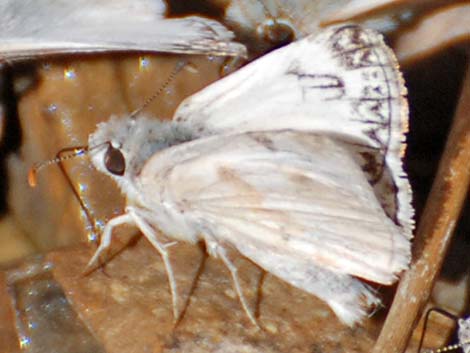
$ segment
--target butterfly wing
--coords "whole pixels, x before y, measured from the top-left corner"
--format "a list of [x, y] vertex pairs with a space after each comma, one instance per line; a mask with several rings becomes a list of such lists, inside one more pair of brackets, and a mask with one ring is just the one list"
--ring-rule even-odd
[[4, 58], [10, 60], [62, 53], [76, 53], [132, 50], [174, 53], [226, 55], [244, 56], [246, 54], [244, 45], [232, 42], [233, 34], [216, 21], [195, 16], [179, 19], [164, 19], [165, 5], [162, 1], [148, 0], [131, 1], [127, 0], [100, 2], [87, 0], [69, 1], [23, 1], [7, 0], [0, 3], [1, 22], [0, 27], [0, 55]]
[[[394, 224], [385, 214], [363, 172], [345, 145], [326, 136], [290, 131], [277, 131], [215, 136], [184, 143], [158, 152], [146, 164], [138, 180], [142, 202], [153, 214], [148, 220], [168, 235], [185, 240], [194, 240], [201, 235], [208, 243], [212, 238], [219, 244], [232, 246], [268, 271], [293, 284], [326, 300], [339, 302], [337, 311], [344, 322], [362, 316], [358, 297], [374, 297], [359, 281], [349, 277], [353, 275], [379, 283], [390, 284], [396, 279], [397, 273], [406, 267], [410, 258], [410, 244], [402, 229]], [[344, 284], [334, 284], [335, 280], [327, 281], [324, 286], [314, 281], [319, 272], [333, 274]], [[340, 295], [332, 296], [334, 286], [345, 288]], [[356, 288], [349, 295], [347, 289]], [[351, 315], [354, 310], [361, 314]], [[356, 304], [348, 309], [352, 301]], [[295, 268], [295, 275], [290, 274]]]
[[185, 100], [176, 111], [175, 120], [198, 132], [198, 136], [232, 132], [278, 130], [287, 129], [299, 131], [309, 131], [325, 134], [347, 143], [373, 186], [376, 194], [389, 217], [402, 227], [410, 238], [413, 225], [410, 187], [403, 170], [401, 160], [404, 150], [404, 133], [407, 129], [407, 105], [404, 95], [406, 90], [393, 53], [385, 44], [381, 35], [375, 32], [352, 25], [332, 27], [315, 36], [310, 36], [268, 54], [253, 62], [231, 75], [211, 85]]

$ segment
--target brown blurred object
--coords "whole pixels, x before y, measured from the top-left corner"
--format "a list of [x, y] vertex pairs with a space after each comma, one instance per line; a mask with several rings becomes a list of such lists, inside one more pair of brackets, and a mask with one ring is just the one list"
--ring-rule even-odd
[[423, 58], [429, 56], [438, 51], [454, 45], [462, 44], [470, 45], [470, 4], [464, 3], [440, 8], [424, 15], [414, 24], [409, 28], [404, 28], [397, 36], [394, 42], [394, 49], [398, 59], [402, 65], [406, 65], [418, 61]]
[[[416, 327], [413, 332], [407, 347], [405, 353], [424, 353], [428, 349], [437, 349], [447, 345], [455, 332], [457, 328], [457, 323], [451, 319], [433, 310], [434, 311], [428, 312], [432, 309], [437, 307], [428, 303]], [[427, 313], [429, 312], [426, 328], [423, 328]], [[422, 344], [420, 352], [418, 352], [419, 344], [422, 338], [423, 338]]]
[[[1, 103], [0, 101], [0, 143], [2, 142], [4, 133], [5, 125], [5, 108], [2, 101]], [[1, 85], [1, 81], [0, 83]]]
[[11, 215], [7, 215], [0, 218], [0, 265], [21, 259], [36, 252], [36, 250], [30, 239], [22, 232], [20, 230], [15, 221]]
[[[188, 63], [159, 97], [141, 113], [168, 120], [182, 99], [217, 79], [223, 59], [191, 56], [179, 57], [169, 55], [127, 56], [113, 58], [109, 56], [83, 57], [45, 62], [32, 71], [37, 73], [27, 89], [25, 84], [18, 105], [18, 115], [21, 127], [22, 142], [20, 151], [8, 159], [9, 183], [9, 207], [18, 224], [29, 236], [38, 249], [44, 251], [58, 246], [85, 241], [92, 230], [83, 215], [78, 203], [58, 166], [50, 166], [40, 171], [38, 177], [39, 186], [32, 190], [27, 184], [27, 173], [34, 163], [53, 158], [61, 148], [87, 144], [88, 135], [93, 132], [97, 123], [108, 119], [112, 115], [123, 116], [138, 108], [164, 84], [179, 61], [187, 59]], [[121, 212], [123, 201], [113, 182], [93, 169], [85, 155], [66, 162], [65, 168], [96, 222], [99, 230], [106, 220]], [[13, 76], [24, 82], [23, 74], [17, 70]]]
[[428, 7], [443, 6], [468, 1], [466, 0], [350, 0], [347, 5], [334, 12], [324, 20], [324, 24], [330, 24], [353, 20], [364, 19], [368, 17], [389, 13], [392, 11], [420, 8], [419, 9]]
[[399, 285], [391, 308], [374, 349], [373, 353], [390, 352], [403, 352], [406, 347], [414, 326], [431, 294], [432, 286], [438, 274], [451, 239], [467, 194], [470, 180], [470, 117], [470, 70], [468, 66], [459, 102], [453, 123], [432, 189], [430, 193], [418, 227], [414, 245], [414, 259], [411, 267], [402, 278]]
[[[163, 264], [155, 249], [141, 236], [137, 241], [113, 257], [102, 270], [98, 269], [85, 277], [81, 274], [94, 249], [83, 246], [55, 251], [47, 255], [44, 261], [52, 270], [52, 278], [61, 288], [67, 299], [66, 305], [72, 306], [80, 323], [69, 323], [75, 327], [86, 327], [106, 353], [161, 352], [248, 352], [279, 353], [283, 352], [330, 353], [335, 351], [360, 352], [369, 352], [373, 343], [373, 333], [377, 331], [372, 320], [368, 321], [366, 327], [349, 328], [339, 322], [326, 305], [313, 296], [292, 287], [268, 274], [263, 277], [261, 270], [246, 259], [236, 257], [235, 263], [239, 271], [245, 293], [251, 305], [257, 308], [261, 330], [251, 323], [242, 309], [232, 285], [230, 274], [220, 261], [210, 258], [203, 261], [203, 251], [198, 246], [183, 244], [174, 245], [170, 251], [181, 300], [188, 303], [182, 318], [176, 325], [173, 320], [168, 282]], [[27, 319], [39, 323], [43, 313], [36, 311], [38, 317]], [[42, 307], [47, 307], [47, 298], [43, 299]], [[19, 285], [10, 281], [10, 287]], [[35, 297], [40, 298], [40, 292]]]
[[6, 273], [0, 271], [0, 337], [1, 347], [4, 352], [11, 353], [19, 353], [20, 349], [17, 336], [17, 332], [14, 323], [14, 312], [13, 307], [11, 302], [11, 298], [8, 292], [8, 288], [6, 278]]

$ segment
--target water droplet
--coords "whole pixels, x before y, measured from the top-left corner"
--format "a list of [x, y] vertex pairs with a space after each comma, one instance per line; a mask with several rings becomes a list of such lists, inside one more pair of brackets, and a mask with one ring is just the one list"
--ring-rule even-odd
[[31, 343], [31, 341], [29, 337], [25, 336], [21, 336], [19, 339], [20, 347], [22, 349], [28, 349]]
[[143, 56], [139, 58], [139, 69], [140, 71], [144, 71], [148, 70], [151, 64], [149, 59], [146, 57]]
[[64, 79], [67, 80], [74, 80], [76, 77], [76, 73], [74, 69], [72, 68], [66, 68], [68, 69], [64, 69]]
[[47, 108], [47, 112], [51, 114], [55, 114], [56, 113], [58, 108], [56, 104], [52, 103], [50, 104], [49, 104]]

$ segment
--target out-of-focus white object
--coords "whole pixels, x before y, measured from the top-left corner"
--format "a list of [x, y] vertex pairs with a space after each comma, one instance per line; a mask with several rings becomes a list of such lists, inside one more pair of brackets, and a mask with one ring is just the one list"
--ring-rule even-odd
[[11, 60], [63, 53], [79, 53], [117, 51], [148, 51], [172, 53], [224, 55], [231, 56], [245, 56], [245, 47], [238, 43], [233, 42], [233, 34], [217, 21], [195, 16], [177, 19], [168, 19], [163, 16], [166, 9], [164, 1], [158, 0], [1, 0], [0, 5], [0, 60]]

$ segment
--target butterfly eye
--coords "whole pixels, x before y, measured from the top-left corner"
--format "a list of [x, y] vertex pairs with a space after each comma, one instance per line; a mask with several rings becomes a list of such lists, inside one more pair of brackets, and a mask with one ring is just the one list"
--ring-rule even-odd
[[107, 170], [112, 174], [122, 176], [125, 171], [125, 160], [122, 152], [118, 149], [110, 145], [108, 148], [104, 157], [104, 163]]

